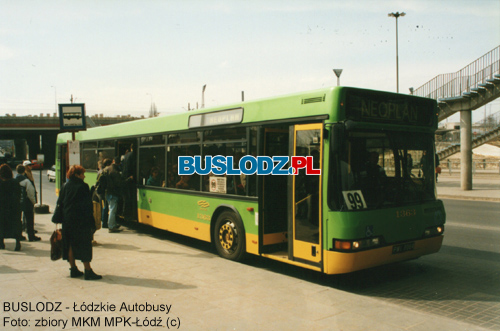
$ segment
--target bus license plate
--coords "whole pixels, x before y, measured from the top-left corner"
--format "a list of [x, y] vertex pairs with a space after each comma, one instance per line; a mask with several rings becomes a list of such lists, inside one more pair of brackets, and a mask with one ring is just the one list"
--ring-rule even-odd
[[393, 246], [392, 253], [393, 254], [397, 254], [402, 253], [413, 250], [414, 248], [415, 243], [413, 242], [409, 243], [407, 243], [399, 245]]

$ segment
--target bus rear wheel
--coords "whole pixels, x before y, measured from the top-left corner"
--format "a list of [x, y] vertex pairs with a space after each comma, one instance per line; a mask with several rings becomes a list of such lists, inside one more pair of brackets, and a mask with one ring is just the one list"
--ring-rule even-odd
[[213, 237], [216, 249], [220, 256], [233, 261], [239, 261], [244, 258], [246, 249], [245, 246], [245, 231], [242, 223], [234, 213], [226, 210], [225, 212], [221, 213], [217, 219], [215, 224]]

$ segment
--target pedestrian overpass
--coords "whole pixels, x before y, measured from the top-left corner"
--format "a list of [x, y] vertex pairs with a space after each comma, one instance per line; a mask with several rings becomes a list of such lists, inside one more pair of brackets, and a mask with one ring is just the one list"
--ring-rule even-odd
[[[500, 140], [500, 112], [490, 115], [486, 118], [473, 124], [473, 132], [472, 147], [473, 149], [491, 141]], [[444, 139], [436, 141], [436, 151], [440, 159], [444, 159], [455, 154], [460, 152], [460, 138], [455, 135], [450, 135], [449, 133], [444, 135]], [[444, 130], [447, 131], [457, 131], [455, 130]]]
[[[460, 145], [450, 149], [447, 153], [455, 152], [461, 152], [461, 190], [472, 190], [472, 148], [496, 139], [500, 136], [500, 130], [497, 126], [483, 136], [472, 139], [472, 111], [487, 104], [500, 96], [500, 45], [457, 72], [439, 75], [414, 91], [414, 95], [432, 98], [438, 100], [439, 112], [438, 117], [441, 121], [458, 112], [460, 113]], [[452, 155], [446, 153], [446, 157]]]
[[[21, 140], [25, 140], [28, 146], [28, 155], [18, 155], [23, 159], [26, 157], [31, 160], [36, 159], [38, 154], [45, 154], [45, 166], [50, 166], [55, 164], [55, 150], [57, 135], [60, 131], [60, 121], [56, 114], [40, 114], [40, 116], [19, 116], [13, 115], [0, 116], [0, 140], [13, 140], [17, 144], [22, 144]], [[105, 116], [101, 115], [87, 116], [87, 127], [107, 125], [140, 119], [137, 117], [125, 116], [111, 117]], [[4, 156], [1, 150], [0, 152], [0, 157]], [[21, 147], [20, 150], [25, 150]]]

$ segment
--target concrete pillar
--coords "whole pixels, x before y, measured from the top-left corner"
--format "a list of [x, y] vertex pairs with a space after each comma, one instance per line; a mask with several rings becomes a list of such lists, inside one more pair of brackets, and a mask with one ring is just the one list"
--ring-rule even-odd
[[464, 110], [460, 112], [460, 140], [461, 148], [461, 190], [472, 190], [472, 115], [471, 117], [472, 112], [469, 110]]

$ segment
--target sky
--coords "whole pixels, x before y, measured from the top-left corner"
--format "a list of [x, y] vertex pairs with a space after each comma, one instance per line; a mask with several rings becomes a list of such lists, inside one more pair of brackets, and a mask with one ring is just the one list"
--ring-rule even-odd
[[[370, 0], [267, 0], [263, 1], [221, 0], [76, 0], [70, 1], [0, 0], [0, 115], [13, 114], [20, 116], [55, 113], [57, 103], [69, 103], [72, 95], [75, 103], [85, 103], [87, 114], [148, 116], [151, 104], [155, 104], [160, 116], [187, 111], [188, 107], [201, 107], [202, 88], [205, 84], [205, 107], [217, 106], [239, 102], [243, 91], [247, 101], [338, 85], [332, 69], [343, 69], [340, 79], [340, 85], [391, 91], [396, 92], [396, 19], [387, 15], [392, 12], [405, 12], [406, 16], [398, 18], [399, 46], [399, 93], [409, 93], [409, 87], [417, 88], [439, 74], [456, 72], [496, 47], [500, 44], [500, 0], [406, 0], [402, 1]], [[473, 113], [473, 121], [500, 110], [500, 99]]]

